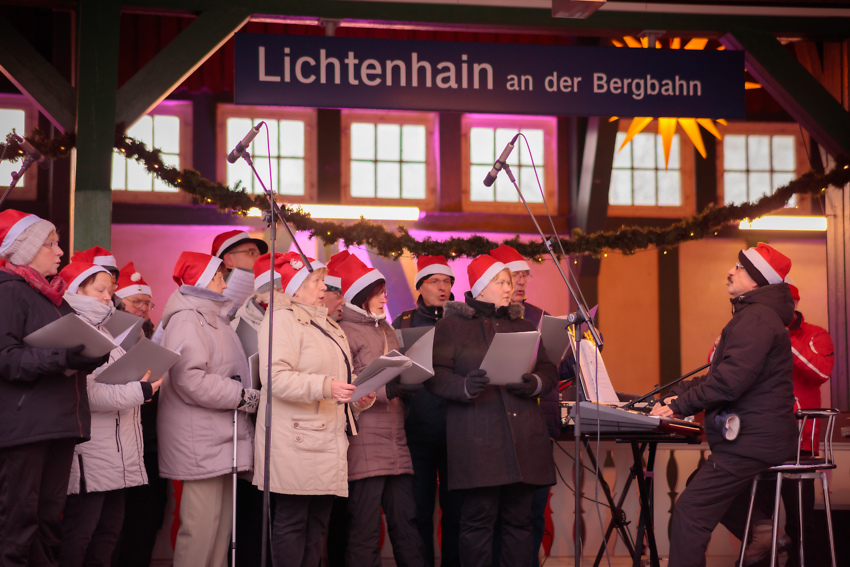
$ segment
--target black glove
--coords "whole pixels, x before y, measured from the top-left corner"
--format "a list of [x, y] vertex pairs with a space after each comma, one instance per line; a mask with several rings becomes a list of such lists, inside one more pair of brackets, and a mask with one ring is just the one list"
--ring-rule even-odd
[[517, 396], [525, 398], [530, 398], [534, 396], [538, 388], [540, 383], [536, 376], [532, 374], [522, 374], [522, 383], [510, 384], [505, 385], [507, 390]]
[[486, 375], [486, 370], [478, 369], [470, 372], [466, 377], [464, 382], [466, 393], [470, 398], [474, 398], [478, 396], [490, 382], [490, 380]]
[[82, 344], [66, 350], [66, 365], [68, 369], [72, 370], [85, 372], [87, 374], [92, 372], [99, 367], [107, 363], [109, 359], [109, 353], [95, 358], [86, 356], [81, 353], [86, 347]]
[[422, 388], [422, 384], [401, 384], [399, 376], [386, 384], [386, 395], [388, 399], [401, 398], [403, 399], [408, 397], [415, 393]]

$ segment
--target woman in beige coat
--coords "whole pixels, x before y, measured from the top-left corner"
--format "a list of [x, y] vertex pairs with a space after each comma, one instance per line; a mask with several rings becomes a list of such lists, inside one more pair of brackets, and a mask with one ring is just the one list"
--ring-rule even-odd
[[348, 342], [338, 324], [327, 317], [327, 310], [323, 305], [325, 265], [311, 260], [312, 274], [296, 252], [284, 254], [285, 262], [278, 268], [284, 292], [275, 291], [274, 310], [270, 318], [268, 311], [259, 330], [261, 396], [255, 440], [255, 484], [264, 489], [265, 447], [265, 413], [267, 388], [269, 325], [274, 324], [271, 395], [273, 414], [269, 463], [269, 489], [272, 494], [271, 547], [273, 566], [317, 566], [334, 496], [348, 496], [346, 427], [356, 428], [353, 413], [370, 406], [375, 396], [363, 398], [348, 406], [355, 388], [351, 383], [352, 365]]

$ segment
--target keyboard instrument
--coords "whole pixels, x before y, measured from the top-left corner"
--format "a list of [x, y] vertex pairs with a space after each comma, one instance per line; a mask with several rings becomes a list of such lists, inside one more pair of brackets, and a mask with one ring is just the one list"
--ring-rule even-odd
[[[580, 402], [581, 432], [593, 433], [598, 432], [602, 433], [663, 434], [686, 437], [698, 437], [702, 432], [702, 427], [695, 423], [682, 419], [667, 417], [654, 416], [638, 411], [621, 409], [617, 407], [589, 402]], [[565, 427], [571, 427], [575, 413], [575, 403], [562, 403], [562, 422]]]

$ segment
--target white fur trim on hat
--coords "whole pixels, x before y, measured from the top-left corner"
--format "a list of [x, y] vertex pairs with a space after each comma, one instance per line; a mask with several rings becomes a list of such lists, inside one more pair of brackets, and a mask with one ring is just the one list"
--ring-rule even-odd
[[76, 294], [80, 286], [88, 277], [100, 272], [106, 273], [111, 276], [108, 270], [99, 265], [93, 265], [93, 266], [85, 270], [79, 274], [68, 284], [66, 293]]
[[769, 284], [775, 284], [782, 283], [783, 279], [755, 248], [750, 248], [741, 252], [750, 260], [750, 261], [757, 270], [762, 274]]
[[247, 232], [241, 232], [236, 234], [224, 241], [216, 252], [216, 257], [221, 257], [222, 253], [226, 250], [231, 246], [239, 242], [244, 241], [250, 241], [252, 240], [250, 236]]
[[201, 287], [205, 288], [213, 279], [219, 267], [222, 263], [221, 259], [216, 257], [212, 257], [199, 278], [193, 285], [197, 287]]
[[483, 290], [496, 276], [496, 275], [507, 267], [506, 265], [500, 262], [495, 262], [485, 271], [471, 287], [471, 294], [473, 298], [476, 298]]
[[524, 260], [517, 260], [504, 264], [512, 273], [516, 272], [525, 271], [530, 271], [530, 267], [528, 263]]
[[348, 288], [343, 295], [347, 302], [351, 302], [357, 294], [371, 284], [379, 280], [385, 279], [382, 273], [376, 268], [372, 268], [352, 283], [352, 285]]
[[[301, 266], [289, 282], [284, 290], [286, 294], [293, 296], [300, 286], [306, 279], [311, 272], [306, 268], [308, 267], [299, 260], [294, 261], [301, 265]], [[318, 261], [314, 260], [310, 262], [313, 272], [321, 268], [326, 268], [326, 265]]]
[[280, 287], [281, 279], [281, 275], [277, 272], [270, 269], [266, 271], [255, 277], [254, 282], [254, 291], [256, 292], [260, 290], [260, 288], [269, 283], [270, 274], [274, 272], [275, 287]]
[[120, 289], [116, 290], [115, 295], [122, 299], [134, 295], [139, 294], [143, 294], [147, 295], [152, 296], [151, 288], [147, 285], [143, 285], [133, 284]]
[[445, 275], [454, 278], [454, 273], [450, 266], [443, 264], [439, 264], [435, 263], [425, 267], [416, 274], [414, 281], [418, 283], [422, 279], [428, 276], [438, 274]]
[[26, 229], [42, 220], [44, 220], [34, 214], [30, 214], [19, 219], [8, 231], [0, 244], [0, 255], [7, 251], [17, 239]]
[[117, 270], [117, 263], [114, 256], [110, 255], [111, 256], [94, 256], [92, 263], [108, 267], [115, 267]]
[[338, 276], [325, 275], [324, 282], [326, 286], [331, 286], [341, 290], [341, 286], [342, 288], [341, 278]]

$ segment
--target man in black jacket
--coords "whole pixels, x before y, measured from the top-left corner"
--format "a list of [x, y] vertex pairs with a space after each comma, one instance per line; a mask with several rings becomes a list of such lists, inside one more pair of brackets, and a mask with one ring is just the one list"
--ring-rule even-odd
[[[670, 567], [704, 566], [706, 549], [714, 529], [721, 520], [737, 537], [742, 539], [750, 486], [753, 478], [769, 468], [794, 456], [797, 432], [793, 411], [792, 353], [787, 326], [794, 316], [794, 304], [787, 284], [783, 281], [791, 266], [789, 259], [768, 245], [759, 242], [757, 247], [739, 252], [737, 265], [728, 272], [727, 285], [733, 309], [732, 319], [723, 329], [708, 373], [676, 387], [666, 406], [659, 404], [652, 411], [653, 416], [690, 415], [705, 410], [705, 428], [711, 454], [676, 503], [670, 537]], [[759, 494], [758, 503], [764, 512], [772, 508], [772, 496], [766, 491]]]

